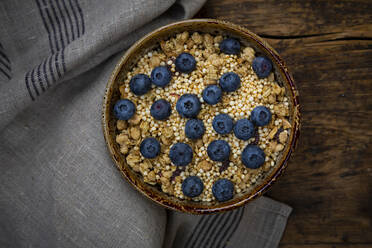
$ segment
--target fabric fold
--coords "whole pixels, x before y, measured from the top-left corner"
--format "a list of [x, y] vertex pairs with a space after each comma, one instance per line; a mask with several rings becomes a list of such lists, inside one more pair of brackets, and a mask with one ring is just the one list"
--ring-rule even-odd
[[218, 248], [222, 247], [269, 248], [278, 246], [285, 228], [287, 220], [293, 208], [266, 197], [259, 197], [259, 198], [235, 210], [223, 213], [219, 213], [211, 215], [199, 216], [169, 211], [164, 244], [162, 248]]
[[145, 34], [159, 27], [172, 22], [192, 17], [203, 4], [204, 0], [181, 1], [169, 0], [155, 1], [157, 0], [143, 1], [134, 0], [128, 1], [105, 1], [104, 4], [99, 0], [91, 1], [71, 0], [55, 1], [36, 0], [20, 4], [16, 1], [3, 1], [0, 18], [0, 33], [5, 34], [0, 41], [18, 70], [11, 79], [7, 70], [1, 78], [5, 82], [0, 84], [0, 130], [4, 128], [17, 114], [38, 100], [49, 88], [73, 78], [85, 72], [101, 63], [113, 54], [127, 48]]

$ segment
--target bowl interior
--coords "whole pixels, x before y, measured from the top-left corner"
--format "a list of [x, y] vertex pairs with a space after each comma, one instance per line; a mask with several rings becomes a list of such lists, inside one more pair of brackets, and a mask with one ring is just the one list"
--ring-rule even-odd
[[[107, 85], [104, 99], [103, 110], [103, 126], [104, 136], [110, 153], [118, 168], [126, 179], [143, 194], [158, 203], [166, 207], [176, 210], [192, 213], [210, 213], [233, 209], [262, 194], [278, 177], [282, 173], [291, 154], [295, 146], [299, 133], [299, 117], [300, 119], [298, 96], [293, 80], [279, 55], [263, 40], [246, 29], [236, 25], [222, 21], [206, 19], [194, 19], [168, 25], [154, 31], [135, 43], [123, 56], [117, 65]], [[185, 31], [207, 33], [232, 37], [236, 38], [245, 46], [250, 45], [259, 54], [267, 56], [273, 63], [275, 77], [279, 84], [285, 87], [287, 96], [291, 99], [290, 104], [290, 120], [292, 127], [289, 139], [275, 166], [246, 193], [236, 194], [232, 200], [223, 203], [209, 202], [198, 202], [183, 200], [177, 198], [166, 194], [161, 191], [160, 187], [147, 184], [143, 181], [142, 177], [131, 169], [126, 163], [125, 158], [120, 152], [120, 147], [115, 141], [115, 137], [117, 133], [116, 126], [116, 120], [112, 112], [113, 106], [120, 97], [119, 86], [124, 81], [126, 74], [137, 62], [143, 55], [158, 45], [160, 41], [170, 38], [176, 34]]]

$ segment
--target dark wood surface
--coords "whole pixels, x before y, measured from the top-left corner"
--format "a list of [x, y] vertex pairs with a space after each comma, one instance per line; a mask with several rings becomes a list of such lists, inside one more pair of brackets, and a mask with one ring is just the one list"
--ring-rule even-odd
[[208, 2], [196, 17], [224, 19], [242, 25], [263, 37], [278, 51], [287, 63], [299, 88], [303, 119], [300, 140], [295, 154], [290, 161], [286, 173], [272, 188], [266, 195], [288, 204], [294, 208], [280, 246], [285, 248], [304, 247], [324, 248], [329, 247], [350, 247], [363, 248], [372, 247], [372, 65], [372, 0], [347, 1], [343, 0], [326, 1], [312, 0], [295, 1], [281, 0], [214, 0]]

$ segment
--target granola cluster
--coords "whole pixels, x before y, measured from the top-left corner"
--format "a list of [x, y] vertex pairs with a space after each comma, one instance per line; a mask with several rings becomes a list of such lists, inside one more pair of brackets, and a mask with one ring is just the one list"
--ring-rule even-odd
[[[275, 166], [279, 155], [286, 145], [291, 129], [291, 125], [289, 121], [289, 102], [285, 88], [276, 81], [273, 73], [262, 79], [258, 78], [252, 67], [252, 62], [255, 57], [255, 50], [250, 47], [242, 47], [240, 54], [232, 55], [221, 53], [219, 46], [224, 37], [205, 34], [183, 32], [168, 40], [160, 42], [159, 47], [145, 54], [127, 74], [120, 87], [121, 98], [130, 100], [136, 105], [136, 112], [132, 118], [127, 121], [118, 120], [116, 141], [120, 146], [120, 151], [124, 156], [128, 165], [135, 171], [140, 173], [146, 183], [153, 185], [159, 185], [164, 193], [183, 199], [191, 199], [195, 201], [215, 201], [212, 191], [213, 183], [220, 179], [225, 178], [233, 182], [235, 194], [240, 194], [248, 191]], [[243, 118], [250, 118], [251, 112], [256, 106], [266, 106], [270, 111], [272, 115], [271, 121], [268, 125], [257, 128], [255, 136], [246, 141], [239, 139], [232, 133], [225, 135], [218, 134], [212, 127], [212, 121], [215, 116], [221, 113], [226, 113], [236, 121]], [[184, 130], [187, 119], [181, 117], [176, 110], [176, 103], [179, 97], [187, 93], [195, 94], [200, 98], [201, 108], [198, 118], [204, 122], [205, 132], [201, 139], [193, 140], [186, 138]], [[165, 88], [152, 86], [152, 90], [141, 96], [137, 96], [130, 91], [129, 83], [132, 77], [140, 73], [150, 75], [152, 70], [155, 66], [168, 66], [173, 75], [170, 83]], [[202, 92], [205, 87], [212, 84], [218, 84], [219, 77], [228, 72], [234, 72], [238, 74], [241, 80], [241, 87], [234, 92], [224, 93], [221, 101], [215, 105], [204, 104]], [[183, 168], [173, 165], [169, 157], [170, 147], [178, 142], [188, 143], [192, 147], [193, 153], [192, 162]], [[255, 144], [263, 150], [266, 156], [264, 164], [259, 169], [250, 169], [243, 165], [241, 159], [241, 153], [248, 144]], [[231, 148], [230, 160], [223, 162], [216, 162], [211, 160], [207, 153], [207, 147], [215, 139], [226, 140]], [[189, 176], [198, 176], [204, 184], [203, 192], [199, 196], [191, 198], [184, 195], [182, 191], [182, 182]], [[145, 159], [140, 152], [140, 143], [147, 137], [154, 137], [161, 143], [161, 153], [154, 159]], [[172, 107], [172, 112], [168, 119], [164, 121], [155, 120], [150, 113], [150, 108], [153, 102], [160, 99], [168, 100]], [[191, 54], [196, 59], [196, 69], [189, 74], [181, 73], [176, 70], [175, 59], [179, 54], [185, 52]]]

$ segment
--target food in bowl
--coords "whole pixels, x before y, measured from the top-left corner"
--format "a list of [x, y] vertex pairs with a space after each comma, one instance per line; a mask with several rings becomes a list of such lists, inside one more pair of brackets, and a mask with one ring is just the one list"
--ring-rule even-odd
[[289, 98], [284, 87], [275, 79], [272, 62], [251, 47], [242, 45], [237, 38], [196, 32], [192, 33], [182, 32], [166, 40], [161, 41], [159, 45], [139, 58], [137, 63], [128, 71], [119, 87], [121, 99], [116, 102], [113, 111], [117, 119], [116, 124], [117, 133], [116, 141], [128, 165], [142, 176], [144, 182], [153, 185], [159, 185], [163, 192], [181, 199], [206, 202], [218, 201], [223, 202], [230, 200], [237, 194], [247, 193], [276, 166], [279, 155], [286, 145], [292, 127], [289, 121]]

